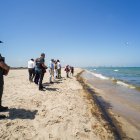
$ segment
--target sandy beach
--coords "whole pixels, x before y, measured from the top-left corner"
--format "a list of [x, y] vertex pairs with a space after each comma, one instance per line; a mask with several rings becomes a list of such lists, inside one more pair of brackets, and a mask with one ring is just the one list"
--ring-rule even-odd
[[[83, 89], [82, 85], [77, 81], [75, 76], [70, 78], [65, 78], [65, 73], [62, 69], [62, 80], [56, 80], [54, 84], [49, 84], [49, 75], [48, 70], [45, 76], [43, 82], [46, 87], [46, 91], [39, 91], [37, 85], [28, 81], [28, 73], [27, 68], [23, 70], [11, 70], [8, 76], [5, 77], [5, 86], [3, 98], [3, 105], [8, 106], [10, 111], [6, 112], [1, 112], [0, 114], [4, 114], [8, 117], [5, 119], [0, 119], [0, 139], [11, 140], [16, 140], [14, 139], [23, 140], [29, 139], [34, 140], [49, 140], [47, 139], [56, 140], [102, 140], [104, 139], [109, 140], [113, 140], [114, 136], [107, 126], [107, 122], [101, 119], [101, 114], [96, 107], [93, 102], [88, 96]], [[75, 71], [75, 75], [82, 71], [78, 67]]]

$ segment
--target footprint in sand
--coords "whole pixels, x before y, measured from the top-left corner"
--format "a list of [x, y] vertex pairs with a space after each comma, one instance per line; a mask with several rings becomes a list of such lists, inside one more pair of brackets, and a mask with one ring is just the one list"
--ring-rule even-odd
[[37, 107], [39, 107], [43, 104], [41, 103], [43, 102], [35, 100], [31, 100], [31, 103]]
[[37, 114], [39, 115], [43, 118], [46, 118], [48, 111], [44, 109], [43, 109]]
[[22, 126], [17, 126], [13, 129], [15, 130], [12, 130], [12, 135], [14, 139], [31, 139], [36, 135], [36, 131], [34, 127], [33, 126], [29, 126], [28, 123], [26, 126], [20, 125]]

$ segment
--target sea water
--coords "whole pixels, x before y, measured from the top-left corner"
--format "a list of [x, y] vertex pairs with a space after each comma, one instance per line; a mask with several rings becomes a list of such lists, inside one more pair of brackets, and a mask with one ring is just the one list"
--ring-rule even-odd
[[115, 81], [115, 79], [117, 83], [120, 84], [124, 85], [125, 86], [129, 86], [131, 88], [135, 88], [139, 89], [140, 87], [140, 67], [100, 67], [92, 68], [94, 67], [90, 67], [86, 69], [90, 71], [96, 76], [103, 79], [105, 78], [106, 79], [110, 79]]
[[121, 116], [131, 123], [136, 127], [139, 129], [140, 129], [140, 67], [89, 67], [84, 69], [86, 70], [82, 75], [88, 84], [92, 87], [97, 90], [99, 94], [102, 99], [106, 101], [105, 102], [109, 104], [108, 108], [112, 109], [115, 113]]

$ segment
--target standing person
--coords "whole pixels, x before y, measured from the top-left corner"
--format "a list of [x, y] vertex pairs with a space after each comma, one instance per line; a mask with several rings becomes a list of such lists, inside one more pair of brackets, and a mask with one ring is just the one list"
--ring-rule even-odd
[[29, 77], [29, 81], [32, 82], [35, 75], [35, 66], [34, 59], [30, 59], [28, 62], [28, 67]]
[[68, 64], [65, 69], [66, 73], [66, 77], [69, 78], [69, 75], [70, 69]]
[[54, 59], [51, 59], [49, 66], [50, 78], [50, 83], [53, 83], [54, 75]]
[[61, 64], [59, 60], [57, 60], [57, 63], [58, 75], [59, 80], [61, 77]]
[[74, 67], [72, 66], [70, 68], [71, 74], [73, 77], [74, 73]]
[[4, 76], [8, 75], [9, 70], [10, 68], [5, 62], [4, 57], [1, 56], [1, 53], [0, 56], [0, 112], [8, 110], [8, 107], [6, 107], [2, 106], [2, 99], [4, 84], [4, 80], [3, 75], [6, 75]]
[[58, 78], [58, 70], [57, 65], [57, 61], [54, 61], [54, 79]]
[[39, 84], [39, 90], [43, 90], [43, 87], [42, 82], [44, 77], [45, 71], [46, 73], [47, 66], [45, 64], [45, 53], [42, 53], [39, 59], [38, 57], [36, 60], [35, 72], [36, 74], [34, 82], [37, 84]]

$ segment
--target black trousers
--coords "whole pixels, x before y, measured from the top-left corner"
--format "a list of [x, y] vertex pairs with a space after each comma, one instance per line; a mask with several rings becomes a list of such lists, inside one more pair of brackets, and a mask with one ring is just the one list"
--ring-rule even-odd
[[0, 85], [0, 106], [2, 106], [2, 101], [3, 89], [3, 85]]
[[44, 76], [44, 72], [42, 72], [41, 71], [40, 75], [39, 79], [40, 77], [39, 84], [39, 89], [42, 89], [43, 87], [42, 83]]
[[58, 77], [60, 80], [61, 76], [61, 69], [58, 69]]
[[39, 89], [43, 88], [42, 84], [44, 76], [44, 72], [40, 70], [41, 71], [36, 71], [35, 76], [34, 82], [37, 84], [39, 84]]
[[30, 68], [28, 69], [29, 75], [29, 81], [33, 81], [34, 75], [35, 77], [35, 72], [34, 68]]

